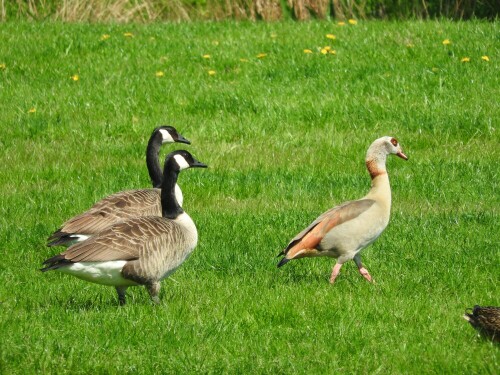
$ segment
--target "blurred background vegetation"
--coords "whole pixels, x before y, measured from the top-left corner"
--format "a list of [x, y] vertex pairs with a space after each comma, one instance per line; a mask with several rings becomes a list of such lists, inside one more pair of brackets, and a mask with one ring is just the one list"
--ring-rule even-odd
[[340, 21], [348, 19], [418, 19], [441, 18], [462, 19], [479, 18], [492, 20], [498, 18], [500, 11], [500, 0], [494, 0], [0, 0], [1, 12], [0, 16], [2, 21], [23, 20], [53, 20], [69, 22], [144, 22], [167, 21], [212, 20], [262, 20], [271, 21], [291, 19], [300, 20], [334, 18]]

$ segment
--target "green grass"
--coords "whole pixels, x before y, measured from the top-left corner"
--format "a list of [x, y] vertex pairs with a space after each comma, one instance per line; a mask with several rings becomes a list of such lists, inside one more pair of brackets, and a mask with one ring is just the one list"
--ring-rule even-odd
[[[499, 347], [481, 339], [461, 317], [466, 306], [500, 304], [499, 199], [500, 23], [444, 22], [370, 22], [341, 27], [333, 23], [214, 23], [126, 25], [27, 23], [0, 23], [0, 144], [0, 234], [3, 260], [0, 267], [0, 373], [345, 373], [416, 374], [495, 373], [499, 367]], [[144, 156], [147, 139], [157, 124], [172, 124], [193, 143], [187, 149], [210, 169], [183, 171], [179, 181], [184, 193], [186, 210], [197, 223], [200, 239], [196, 251], [174, 275], [162, 283], [161, 306], [152, 305], [144, 288], [130, 288], [127, 306], [119, 308], [114, 290], [56, 273], [39, 273], [41, 262], [59, 250], [45, 247], [46, 237], [64, 221], [109, 193], [149, 185]], [[327, 283], [333, 259], [307, 259], [291, 262], [278, 271], [276, 256], [290, 239], [321, 212], [342, 201], [362, 197], [370, 186], [363, 159], [370, 142], [383, 135], [397, 136], [410, 160], [391, 159], [387, 162], [394, 197], [390, 226], [364, 254], [362, 259], [376, 281], [372, 286], [359, 275], [352, 261], [344, 266], [335, 286]], [[337, 55], [322, 55], [317, 48], [331, 45]], [[325, 38], [328, 33], [336, 34], [336, 41]]]

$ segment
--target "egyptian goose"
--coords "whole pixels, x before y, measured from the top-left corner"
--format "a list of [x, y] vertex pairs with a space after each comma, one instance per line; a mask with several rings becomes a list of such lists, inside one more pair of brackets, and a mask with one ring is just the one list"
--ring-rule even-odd
[[388, 175], [386, 169], [386, 159], [388, 155], [394, 154], [405, 160], [408, 160], [396, 138], [385, 136], [374, 141], [368, 149], [366, 157], [366, 166], [371, 177], [371, 189], [365, 197], [358, 200], [346, 202], [327, 211], [321, 215], [306, 228], [294, 237], [287, 246], [278, 256], [285, 255], [278, 264], [279, 268], [291, 260], [306, 257], [328, 256], [338, 259], [331, 272], [330, 283], [334, 283], [343, 264], [353, 258], [360, 273], [367, 281], [372, 281], [372, 277], [362, 264], [360, 252], [377, 239], [389, 223], [391, 203], [391, 192]]
[[472, 309], [467, 309], [464, 317], [468, 322], [482, 334], [487, 337], [496, 342], [500, 342], [500, 307], [488, 306], [483, 307], [476, 305], [472, 310], [472, 312], [468, 312]]
[[[176, 142], [190, 144], [190, 141], [185, 138], [172, 126], [160, 126], [155, 129], [150, 137], [146, 151], [146, 161], [153, 188], [147, 189], [139, 189], [122, 191], [106, 197], [96, 203], [88, 210], [68, 220], [48, 238], [48, 246], [69, 246], [75, 243], [80, 242], [112, 225], [117, 222], [129, 218], [148, 215], [161, 215], [160, 186], [162, 182], [163, 175], [158, 157], [162, 144]], [[183, 197], [181, 189], [176, 184], [175, 191], [178, 202], [182, 207]]]
[[193, 158], [189, 152], [180, 149], [167, 155], [164, 167], [164, 177], [161, 187], [162, 216], [145, 216], [132, 218], [116, 224], [84, 241], [75, 244], [62, 253], [48, 259], [43, 264], [42, 272], [54, 270], [72, 275], [87, 281], [116, 287], [120, 305], [125, 304], [126, 289], [130, 286], [144, 285], [155, 303], [159, 302], [160, 281], [175, 271], [186, 259], [197, 245], [198, 236], [196, 226], [188, 214], [183, 211], [175, 196], [175, 187], [179, 172], [184, 169], [196, 167], [206, 168], [208, 166]]

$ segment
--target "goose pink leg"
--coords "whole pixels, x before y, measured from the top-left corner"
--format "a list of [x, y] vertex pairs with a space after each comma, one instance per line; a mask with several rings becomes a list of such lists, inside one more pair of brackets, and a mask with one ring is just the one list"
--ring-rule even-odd
[[362, 267], [358, 269], [360, 274], [364, 277], [367, 281], [372, 282], [372, 278], [367, 269], [363, 267]]
[[359, 254], [357, 254], [354, 258], [354, 260], [358, 268], [359, 273], [364, 277], [367, 281], [372, 282], [372, 278], [368, 271], [365, 267], [363, 267]]
[[333, 284], [338, 275], [339, 275], [342, 264], [338, 263], [336, 263], [332, 270], [332, 271], [330, 279], [330, 283]]

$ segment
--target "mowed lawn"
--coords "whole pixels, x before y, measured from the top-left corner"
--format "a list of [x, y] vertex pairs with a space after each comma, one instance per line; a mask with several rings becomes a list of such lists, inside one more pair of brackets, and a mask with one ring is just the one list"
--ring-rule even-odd
[[[236, 23], [194, 23], [135, 25], [0, 23], [0, 231], [2, 258], [0, 265], [0, 374], [59, 373], [279, 373], [324, 374], [343, 373], [416, 374], [497, 373], [500, 366], [499, 347], [480, 337], [462, 318], [465, 308], [480, 305], [500, 305], [499, 199], [500, 121], [500, 24], [496, 22], [359, 22], [355, 25], [332, 22]], [[113, 288], [88, 283], [63, 274], [38, 272], [42, 262], [62, 249], [45, 247], [46, 239], [65, 220], [86, 209], [102, 197], [121, 190], [151, 186], [145, 164], [145, 147], [152, 129], [161, 123], [175, 126], [193, 145], [165, 146], [160, 158], [174, 148], [185, 148], [210, 168], [183, 171], [178, 181], [184, 192], [184, 207], [199, 227], [199, 243], [194, 253], [174, 275], [162, 282], [161, 305], [153, 305], [144, 288], [129, 288], [128, 304], [120, 308]], [[364, 196], [371, 183], [363, 161], [370, 142], [386, 134], [398, 138], [410, 161], [390, 157], [387, 164], [393, 193], [392, 217], [386, 232], [363, 253], [363, 261], [377, 283], [369, 284], [359, 275], [353, 261], [345, 265], [335, 285], [327, 283], [334, 259], [298, 259], [277, 270], [277, 255], [294, 235], [331, 206]]]

